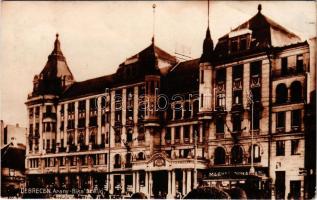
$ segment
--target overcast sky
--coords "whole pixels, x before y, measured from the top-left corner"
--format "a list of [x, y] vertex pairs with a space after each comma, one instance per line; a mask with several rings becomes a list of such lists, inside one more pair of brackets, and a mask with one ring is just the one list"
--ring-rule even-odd
[[[1, 68], [0, 87], [1, 102], [0, 107], [0, 118], [7, 123], [19, 123], [26, 127], [27, 119], [25, 102], [28, 94], [32, 89], [32, 82], [34, 75], [40, 73], [46, 62], [48, 56], [52, 50], [56, 32], [60, 34], [61, 47], [69, 66], [77, 81], [83, 80], [113, 73], [121, 62], [145, 48], [150, 44], [153, 31], [153, 16], [152, 3], [156, 4], [155, 40], [157, 45], [172, 54], [176, 51], [181, 53], [185, 53], [193, 58], [199, 57], [202, 50], [202, 45], [207, 25], [207, 1], [173, 2], [146, 1], [142, 2], [103, 2], [99, 1], [95, 2], [25, 2], [1, 2], [0, 35], [0, 64]], [[242, 2], [212, 1], [210, 5], [210, 25], [212, 37], [215, 44], [218, 38], [250, 18], [257, 13], [257, 4], [262, 3], [262, 13], [298, 35], [304, 40], [315, 35], [316, 5], [314, 1], [306, 2], [285, 1]]]

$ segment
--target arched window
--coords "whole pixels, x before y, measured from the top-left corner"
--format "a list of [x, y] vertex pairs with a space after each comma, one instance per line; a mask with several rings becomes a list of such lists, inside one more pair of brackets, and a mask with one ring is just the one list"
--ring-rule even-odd
[[233, 147], [231, 151], [231, 163], [234, 164], [238, 164], [242, 163], [243, 159], [243, 150], [241, 146], [240, 146], [237, 145]]
[[215, 149], [214, 158], [214, 164], [225, 164], [225, 159], [226, 155], [224, 154], [226, 154], [224, 148], [220, 147], [218, 147]]
[[121, 158], [120, 154], [116, 154], [114, 158], [115, 158], [115, 161], [114, 168], [121, 168]]
[[290, 89], [291, 102], [297, 102], [301, 101], [302, 97], [302, 87], [300, 82], [299, 81], [295, 81], [291, 84]]
[[287, 88], [285, 84], [281, 83], [282, 84], [278, 84], [276, 88], [276, 103], [286, 103], [288, 95], [288, 93]]
[[[258, 163], [256, 162], [261, 162], [260, 148], [259, 145], [254, 144], [253, 147], [253, 162]], [[251, 147], [250, 145], [249, 152], [249, 156], [250, 154], [249, 158], [249, 162], [251, 162], [251, 153], [252, 155], [251, 151]]]
[[139, 152], [141, 153], [138, 153], [137, 160], [145, 160], [145, 156], [143, 152]]
[[131, 168], [132, 166], [132, 162], [131, 164], [132, 158], [131, 153], [127, 153], [126, 156], [126, 160], [125, 167], [127, 168]]

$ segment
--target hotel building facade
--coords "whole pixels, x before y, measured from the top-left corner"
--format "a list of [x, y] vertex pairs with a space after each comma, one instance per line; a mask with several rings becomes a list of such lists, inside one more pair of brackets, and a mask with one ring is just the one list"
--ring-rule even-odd
[[150, 46], [120, 64], [116, 73], [80, 82], [76, 81], [61, 50], [58, 34], [55, 41], [54, 47], [42, 72], [33, 79], [34, 87], [26, 102], [29, 120], [26, 161], [27, 187], [50, 186], [56, 188], [102, 188], [109, 190], [110, 194], [142, 192], [152, 197], [164, 193], [171, 198], [178, 192], [185, 195], [200, 183], [223, 188], [228, 188], [238, 186], [243, 188], [251, 178], [259, 180], [255, 187], [263, 191], [263, 197], [284, 198], [291, 195], [295, 197], [307, 197], [309, 185], [304, 177], [315, 175], [315, 168], [308, 169], [309, 165], [305, 160], [307, 139], [313, 131], [307, 132], [304, 120], [315, 94], [315, 40], [303, 41], [297, 36], [262, 14], [260, 5], [257, 14], [219, 39], [214, 48], [208, 26], [201, 58], [181, 62], [175, 57], [156, 46], [153, 37]]

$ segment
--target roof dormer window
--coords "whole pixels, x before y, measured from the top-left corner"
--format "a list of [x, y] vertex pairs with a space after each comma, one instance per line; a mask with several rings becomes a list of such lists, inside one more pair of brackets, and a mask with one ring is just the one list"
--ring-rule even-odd
[[229, 33], [229, 52], [231, 53], [235, 53], [241, 51], [248, 50], [252, 32], [252, 31], [248, 29], [243, 29], [239, 30], [233, 31]]

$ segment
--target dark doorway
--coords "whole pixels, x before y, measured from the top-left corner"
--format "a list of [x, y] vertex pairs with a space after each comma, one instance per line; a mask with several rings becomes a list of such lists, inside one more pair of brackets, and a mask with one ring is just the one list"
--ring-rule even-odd
[[290, 193], [291, 197], [293, 197], [295, 199], [299, 199], [300, 197], [300, 191], [301, 185], [301, 181], [290, 181]]
[[285, 171], [276, 171], [276, 178], [275, 182], [276, 192], [276, 199], [284, 199], [285, 197]]
[[168, 175], [167, 171], [158, 171], [156, 172], [152, 172], [153, 183], [153, 187], [152, 189], [154, 196], [154, 198], [161, 198], [161, 199], [165, 197], [168, 191]]

